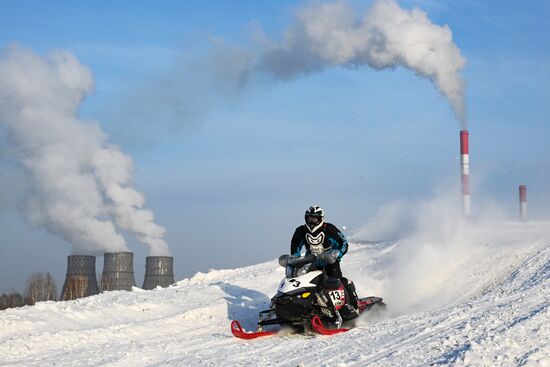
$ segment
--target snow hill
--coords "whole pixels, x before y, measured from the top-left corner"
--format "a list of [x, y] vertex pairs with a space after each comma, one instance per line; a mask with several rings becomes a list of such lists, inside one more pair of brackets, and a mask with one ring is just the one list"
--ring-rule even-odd
[[[355, 280], [360, 296], [377, 295], [384, 297], [389, 305], [386, 311], [364, 315], [357, 323], [357, 327], [346, 333], [330, 336], [281, 335], [248, 341], [234, 338], [229, 331], [230, 320], [239, 318], [246, 329], [255, 329], [256, 313], [267, 306], [284, 273], [275, 260], [245, 268], [199, 273], [168, 288], [146, 291], [136, 288], [133, 292], [115, 291], [74, 301], [40, 303], [34, 306], [0, 311], [0, 366], [343, 366], [422, 366], [427, 365], [506, 366], [550, 366], [550, 315], [549, 311], [550, 243], [546, 224], [511, 224], [494, 230], [480, 229], [470, 237], [473, 245], [456, 252], [436, 246], [412, 247], [410, 240], [352, 244], [342, 264], [345, 273]], [[444, 264], [437, 260], [437, 254], [448, 257]], [[425, 261], [428, 256], [435, 256], [435, 261]]]

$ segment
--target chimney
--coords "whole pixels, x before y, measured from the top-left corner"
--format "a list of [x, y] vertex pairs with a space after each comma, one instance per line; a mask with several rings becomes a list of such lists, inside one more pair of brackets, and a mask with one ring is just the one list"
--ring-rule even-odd
[[461, 130], [460, 133], [460, 154], [461, 176], [461, 185], [463, 208], [463, 212], [464, 216], [469, 217], [471, 213], [470, 202], [470, 180], [469, 147], [469, 134], [468, 130]]
[[96, 256], [72, 255], [67, 257], [67, 270], [66, 277], [61, 294], [61, 300], [73, 300], [79, 298], [85, 297], [99, 293], [99, 289], [97, 283], [95, 265]]
[[104, 253], [104, 265], [101, 282], [103, 291], [118, 290], [124, 290], [131, 291], [133, 286], [136, 286], [133, 268], [133, 252], [119, 252], [115, 253]]
[[520, 220], [522, 221], [526, 221], [527, 219], [527, 192], [526, 185], [519, 185], [519, 194], [520, 214]]
[[143, 289], [152, 289], [158, 286], [166, 287], [174, 283], [173, 264], [173, 257], [165, 256], [151, 256], [146, 258], [146, 269], [143, 286]]

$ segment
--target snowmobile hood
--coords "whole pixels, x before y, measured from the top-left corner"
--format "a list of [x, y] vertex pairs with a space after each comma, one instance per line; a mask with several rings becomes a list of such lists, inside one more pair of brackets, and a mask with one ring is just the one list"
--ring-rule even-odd
[[286, 278], [282, 280], [278, 288], [278, 292], [289, 294], [302, 289], [313, 288], [317, 287], [313, 281], [315, 278], [322, 274], [322, 271], [312, 271], [305, 274], [292, 278]]

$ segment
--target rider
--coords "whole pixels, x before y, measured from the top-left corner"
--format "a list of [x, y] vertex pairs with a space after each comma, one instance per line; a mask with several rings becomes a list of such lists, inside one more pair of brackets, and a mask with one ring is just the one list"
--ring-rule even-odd
[[324, 221], [324, 212], [322, 208], [317, 205], [313, 205], [306, 210], [305, 215], [305, 225], [297, 226], [291, 241], [291, 254], [295, 256], [300, 256], [302, 248], [305, 246], [306, 254], [311, 254], [318, 255], [325, 251], [334, 249], [339, 250], [338, 260], [332, 264], [328, 264], [318, 260], [316, 264], [318, 269], [324, 270], [329, 277], [340, 279], [345, 287], [350, 298], [350, 302], [343, 307], [340, 312], [344, 318], [348, 319], [353, 318], [358, 316], [357, 295], [353, 283], [343, 276], [340, 266], [340, 260], [348, 250], [348, 243], [344, 235], [337, 227], [330, 223]]

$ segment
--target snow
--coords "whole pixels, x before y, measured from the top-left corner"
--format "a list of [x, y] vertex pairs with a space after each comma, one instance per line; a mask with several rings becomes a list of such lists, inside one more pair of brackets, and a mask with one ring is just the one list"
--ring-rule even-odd
[[[363, 315], [350, 332], [332, 336], [282, 335], [247, 341], [234, 338], [229, 331], [230, 320], [238, 318], [246, 329], [254, 330], [258, 312], [266, 307], [284, 273], [275, 260], [239, 269], [214, 270], [185, 279], [168, 288], [145, 291], [135, 287], [134, 292], [116, 291], [68, 302], [43, 302], [34, 306], [0, 311], [0, 366], [322, 366], [415, 366], [436, 365], [481, 366], [550, 366], [550, 313], [549, 309], [550, 237], [547, 223], [509, 224], [497, 228], [479, 228], [467, 237], [468, 245], [452, 249], [429, 242], [414, 246], [410, 240], [372, 243], [352, 243], [342, 265], [345, 274], [354, 279], [360, 296], [375, 295], [385, 297], [388, 308]], [[439, 255], [448, 256], [443, 266]]]

